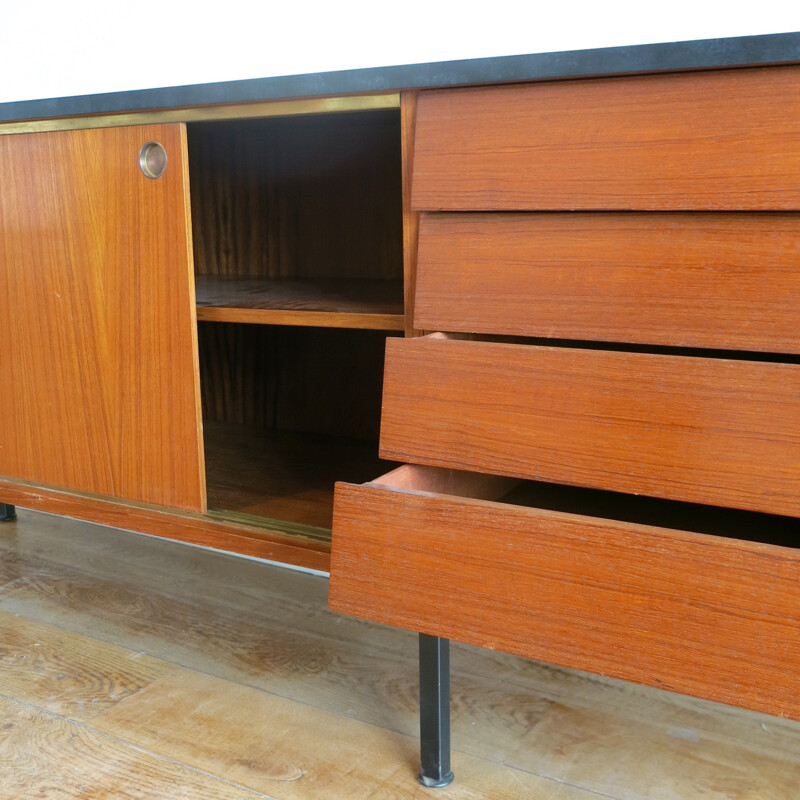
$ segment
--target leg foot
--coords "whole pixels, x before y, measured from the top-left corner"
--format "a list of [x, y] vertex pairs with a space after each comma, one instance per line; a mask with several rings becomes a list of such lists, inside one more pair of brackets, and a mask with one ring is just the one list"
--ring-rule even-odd
[[425, 787], [438, 788], [449, 785], [454, 777], [450, 767], [450, 733], [449, 640], [420, 633], [419, 638], [421, 770], [418, 777]]
[[15, 508], [13, 505], [4, 504], [0, 503], [0, 522], [9, 522], [13, 521], [17, 519]]

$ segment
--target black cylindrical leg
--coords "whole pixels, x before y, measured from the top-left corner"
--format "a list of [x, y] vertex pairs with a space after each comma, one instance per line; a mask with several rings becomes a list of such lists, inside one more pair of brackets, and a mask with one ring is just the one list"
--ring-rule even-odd
[[4, 504], [0, 503], [0, 522], [8, 522], [13, 521], [17, 519], [15, 508], [13, 505]]
[[449, 640], [420, 633], [419, 639], [420, 707], [421, 766], [419, 781], [427, 787], [437, 788], [446, 786], [452, 782], [454, 777], [450, 767], [450, 691]]

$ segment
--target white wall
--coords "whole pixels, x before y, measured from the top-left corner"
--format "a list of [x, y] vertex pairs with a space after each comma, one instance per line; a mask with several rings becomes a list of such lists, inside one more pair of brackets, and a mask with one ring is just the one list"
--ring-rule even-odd
[[800, 30], [800, 3], [766, 0], [751, 2], [691, 0], [624, 0], [510, 2], [503, 0], [444, 2], [413, 0], [345, 0], [320, 3], [295, 0], [256, 3], [239, 0], [193, 0], [142, 0], [0, 0], [0, 102], [18, 100], [383, 65], [793, 31]]

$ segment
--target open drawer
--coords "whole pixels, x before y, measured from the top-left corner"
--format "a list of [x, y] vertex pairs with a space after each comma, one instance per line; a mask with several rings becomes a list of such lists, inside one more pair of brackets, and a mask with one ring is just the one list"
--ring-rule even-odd
[[[526, 506], [526, 485], [515, 480], [433, 467], [404, 466], [371, 483], [336, 485], [330, 609], [413, 630], [788, 717], [800, 718], [800, 695], [797, 691], [800, 657], [800, 551], [790, 547]], [[719, 510], [724, 514], [746, 514], [737, 519], [758, 538], [766, 533], [764, 526], [777, 525], [791, 541], [794, 519]]]

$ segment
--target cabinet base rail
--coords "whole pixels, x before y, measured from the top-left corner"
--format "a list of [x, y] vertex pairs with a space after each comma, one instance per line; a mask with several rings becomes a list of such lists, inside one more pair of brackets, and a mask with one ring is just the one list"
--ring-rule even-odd
[[439, 788], [447, 786], [453, 781], [454, 775], [450, 768], [450, 687], [449, 640], [425, 634], [419, 634], [420, 719], [421, 770], [418, 777], [421, 784], [430, 788]]
[[0, 522], [10, 522], [16, 520], [17, 518], [15, 507], [14, 505], [4, 504], [0, 503]]

